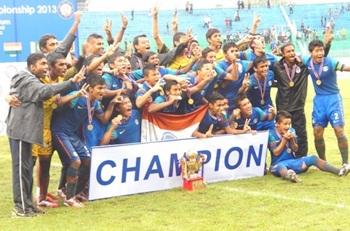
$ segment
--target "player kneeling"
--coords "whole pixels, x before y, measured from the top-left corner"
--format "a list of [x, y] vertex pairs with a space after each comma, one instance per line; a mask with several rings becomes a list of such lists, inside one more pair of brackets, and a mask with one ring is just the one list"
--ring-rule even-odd
[[310, 166], [315, 166], [321, 170], [335, 174], [340, 176], [344, 176], [348, 174], [350, 170], [350, 165], [343, 165], [340, 169], [335, 167], [331, 165], [327, 162], [321, 159], [316, 156], [309, 156], [298, 158], [296, 158], [295, 153], [298, 149], [298, 146], [295, 131], [291, 126], [291, 114], [285, 111], [281, 111], [277, 113], [275, 129], [270, 130], [269, 137], [269, 147], [271, 154], [271, 166], [270, 170], [273, 175], [289, 180], [293, 182], [298, 182], [302, 181], [299, 179], [297, 174], [307, 171]]

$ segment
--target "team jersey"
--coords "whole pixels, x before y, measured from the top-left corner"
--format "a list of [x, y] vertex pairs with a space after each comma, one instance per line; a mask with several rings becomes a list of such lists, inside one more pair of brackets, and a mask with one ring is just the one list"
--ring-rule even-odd
[[141, 140], [141, 118], [140, 114], [138, 110], [132, 110], [131, 116], [127, 120], [122, 122], [112, 133], [112, 137], [110, 143], [111, 144], [116, 144], [133, 143], [140, 142]]
[[[273, 129], [269, 130], [268, 146], [271, 153], [271, 166], [276, 164], [281, 161], [293, 159], [295, 159], [295, 154], [290, 147], [289, 142], [287, 144], [283, 149], [279, 156], [275, 156], [273, 153], [274, 149], [279, 145], [282, 140], [282, 137], [280, 133], [275, 129]], [[296, 134], [294, 129], [292, 128], [290, 128], [289, 130], [296, 138]]]
[[88, 125], [88, 121], [84, 121], [83, 126], [83, 135], [86, 145], [90, 151], [91, 153], [91, 148], [95, 146], [99, 146], [105, 132], [107, 126], [104, 124], [98, 119], [94, 117], [92, 121], [93, 129], [91, 130], [90, 131], [87, 127]]
[[229, 124], [227, 120], [225, 119], [223, 115], [216, 117], [218, 116], [213, 116], [208, 110], [200, 123], [198, 129], [198, 131], [202, 133], [206, 133], [212, 124], [213, 126], [213, 133], [214, 133], [225, 128], [229, 126]]
[[[166, 68], [162, 66], [159, 67], [159, 72], [162, 77], [165, 75], [177, 75], [178, 73], [177, 71], [167, 68]], [[138, 80], [143, 79], [144, 75], [143, 74], [143, 70], [139, 69], [137, 70], [132, 71], [131, 75], [134, 80]]]
[[264, 80], [260, 80], [258, 83], [258, 81], [255, 77], [255, 74], [252, 74], [249, 79], [249, 89], [247, 93], [248, 97], [252, 103], [253, 107], [259, 107], [264, 110], [269, 108], [269, 105], [273, 105], [270, 94], [272, 85], [274, 80], [274, 74], [272, 71], [268, 71], [268, 73]]
[[178, 70], [185, 67], [194, 61], [192, 60], [194, 59], [190, 58], [186, 57], [188, 56], [176, 56], [172, 61], [170, 65], [169, 66], [170, 69], [174, 70]]
[[[222, 80], [222, 81], [218, 83], [218, 92], [224, 96], [228, 101], [229, 107], [228, 111], [230, 114], [235, 107], [235, 106], [234, 102], [239, 90], [242, 85], [244, 78], [244, 76], [248, 68], [250, 62], [246, 61], [240, 61], [235, 63], [238, 65], [238, 79], [234, 81], [230, 80]], [[224, 60], [220, 62], [219, 61], [218, 66], [226, 72], [231, 63], [225, 60]]]
[[[252, 52], [254, 51], [248, 50], [250, 51], [243, 53], [245, 52], [241, 52], [240, 55], [240, 59], [242, 60], [246, 60], [253, 61], [258, 57]], [[270, 63], [269, 67], [271, 70], [273, 66], [277, 61], [276, 57], [274, 55], [267, 53], [265, 53], [266, 60], [267, 59]]]
[[[72, 100], [69, 104], [65, 105], [57, 111], [57, 112], [53, 117], [53, 121], [52, 130], [55, 132], [74, 133], [78, 134], [81, 130], [82, 125], [88, 121], [87, 97], [79, 97]], [[104, 113], [101, 106], [100, 102], [96, 100], [96, 101], [90, 103], [92, 116], [95, 115], [101, 115]], [[75, 94], [78, 92], [74, 91], [69, 94]]]
[[223, 50], [221, 49], [217, 52], [216, 53], [216, 61], [218, 62], [224, 60], [225, 56]]
[[[152, 88], [147, 82], [144, 82], [144, 83], [140, 85], [138, 90], [135, 95], [135, 99], [136, 99], [140, 96], [142, 96], [148, 91]], [[159, 96], [160, 95], [160, 91], [156, 91], [158, 92], [153, 92], [151, 96], [152, 96], [152, 103], [155, 99], [155, 98]]]
[[[33, 156], [41, 155], [41, 154], [45, 155], [49, 155], [53, 153], [52, 144], [51, 123], [52, 115], [54, 110], [57, 106], [57, 102], [59, 98], [58, 94], [48, 99], [43, 102], [43, 113], [44, 117], [43, 126], [43, 132], [44, 146], [39, 145], [35, 144], [32, 145], [32, 152]], [[64, 81], [64, 77], [59, 77], [55, 80], [53, 80], [49, 77], [47, 76], [45, 77], [40, 79], [41, 82], [45, 84], [60, 83]]]
[[[323, 60], [323, 66], [321, 67], [322, 64], [319, 64], [313, 63], [314, 69], [314, 71], [311, 64], [312, 60], [311, 57], [303, 57], [303, 60], [305, 64], [308, 68], [314, 86], [315, 94], [318, 95], [324, 95], [337, 94], [339, 93], [339, 89], [337, 83], [337, 77], [336, 72], [337, 66], [340, 64], [337, 61], [327, 57], [326, 56]], [[321, 84], [319, 86], [317, 83], [318, 78], [315, 76], [320, 74], [321, 72], [320, 77]], [[319, 69], [322, 68], [322, 70]]]
[[267, 120], [268, 116], [268, 113], [264, 112], [264, 111], [257, 107], [253, 107], [251, 116], [249, 118], [241, 117], [237, 119], [235, 119], [231, 121], [236, 129], [242, 130], [244, 127], [244, 126], [246, 119], [250, 119], [249, 125], [252, 130], [258, 130], [259, 124]]
[[114, 90], [123, 88], [123, 79], [119, 78], [118, 77], [106, 72], [102, 75], [102, 77], [105, 81], [106, 85], [106, 88], [110, 90]]

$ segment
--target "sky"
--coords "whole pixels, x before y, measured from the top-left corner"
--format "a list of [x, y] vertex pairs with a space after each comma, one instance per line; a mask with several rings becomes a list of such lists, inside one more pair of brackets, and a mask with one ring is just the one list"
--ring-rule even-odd
[[[171, 10], [176, 8], [179, 9], [184, 9], [185, 5], [188, 0], [122, 0], [89, 0], [89, 4], [88, 7], [89, 11], [122, 11], [141, 10], [147, 10], [156, 4], [158, 5], [160, 10]], [[194, 9], [203, 8], [230, 7], [228, 8], [236, 7], [236, 0], [190, 0], [193, 4]], [[343, 0], [307, 0], [307, 4], [318, 3], [327, 3], [346, 2], [350, 2]], [[293, 3], [298, 4], [304, 4], [306, 0], [294, 0]]]

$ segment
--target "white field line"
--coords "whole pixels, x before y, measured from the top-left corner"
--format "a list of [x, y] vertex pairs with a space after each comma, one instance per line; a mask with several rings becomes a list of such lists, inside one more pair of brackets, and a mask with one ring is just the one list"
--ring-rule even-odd
[[241, 188], [222, 187], [226, 191], [240, 193], [254, 197], [266, 197], [281, 200], [297, 202], [302, 203], [306, 203], [323, 206], [326, 207], [330, 207], [349, 210], [349, 206], [344, 203], [331, 203], [319, 200], [315, 200], [310, 198], [306, 198], [306, 197], [302, 198], [290, 197], [283, 195], [275, 193], [267, 192], [263, 192], [247, 190], [242, 188]]

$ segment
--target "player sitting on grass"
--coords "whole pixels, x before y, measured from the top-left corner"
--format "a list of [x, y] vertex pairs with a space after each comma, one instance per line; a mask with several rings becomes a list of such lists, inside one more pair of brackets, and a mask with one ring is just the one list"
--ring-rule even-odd
[[271, 154], [271, 165], [270, 170], [273, 175], [289, 180], [293, 182], [300, 182], [297, 173], [301, 173], [307, 171], [310, 166], [315, 166], [321, 170], [335, 174], [340, 176], [344, 176], [348, 174], [350, 170], [350, 165], [344, 165], [339, 169], [331, 165], [327, 162], [321, 159], [314, 155], [296, 158], [295, 153], [298, 149], [298, 145], [296, 139], [295, 130], [291, 126], [291, 117], [292, 119], [291, 113], [284, 111], [277, 112], [275, 130], [270, 130], [268, 143]]

